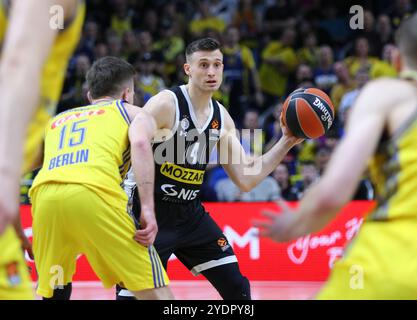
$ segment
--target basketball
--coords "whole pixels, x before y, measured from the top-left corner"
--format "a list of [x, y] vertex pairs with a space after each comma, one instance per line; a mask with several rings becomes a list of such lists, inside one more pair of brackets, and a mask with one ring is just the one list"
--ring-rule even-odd
[[301, 138], [307, 138], [314, 139], [323, 135], [331, 128], [334, 118], [334, 107], [328, 95], [322, 91], [316, 88], [300, 88], [291, 93], [288, 98], [284, 102], [281, 115], [283, 123], [291, 132], [295, 136]]

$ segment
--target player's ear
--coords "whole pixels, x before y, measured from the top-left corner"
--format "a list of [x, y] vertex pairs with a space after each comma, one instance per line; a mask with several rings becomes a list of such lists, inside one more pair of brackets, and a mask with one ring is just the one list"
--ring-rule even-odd
[[184, 69], [185, 74], [190, 77], [191, 77], [190, 68], [190, 64], [186, 63], [185, 63], [183, 67]]
[[92, 103], [93, 100], [91, 94], [90, 90], [88, 90], [87, 94], [87, 98], [90, 104], [91, 103]]

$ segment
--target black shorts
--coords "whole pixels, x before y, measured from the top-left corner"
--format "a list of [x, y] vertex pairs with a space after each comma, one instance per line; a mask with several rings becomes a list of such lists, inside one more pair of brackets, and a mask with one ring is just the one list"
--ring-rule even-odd
[[[195, 200], [188, 204], [174, 204], [156, 200], [155, 205], [155, 210], [158, 226], [158, 233], [154, 245], [166, 270], [169, 257], [173, 254], [196, 276], [203, 271], [221, 265], [237, 262], [237, 259], [231, 246], [220, 228], [205, 209], [200, 200]], [[137, 198], [133, 205], [133, 208], [140, 208]], [[139, 209], [133, 213], [138, 220]]]

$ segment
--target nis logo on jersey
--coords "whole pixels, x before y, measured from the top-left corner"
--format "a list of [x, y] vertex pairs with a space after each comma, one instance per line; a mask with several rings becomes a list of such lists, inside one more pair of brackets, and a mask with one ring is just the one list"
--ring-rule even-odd
[[[177, 185], [169, 184], [163, 184], [160, 189], [164, 192], [165, 196], [173, 197], [177, 198], [181, 200], [188, 200], [190, 201], [196, 199], [200, 190], [189, 190], [182, 188], [175, 186]], [[180, 188], [180, 191], [177, 190], [177, 188]]]
[[204, 174], [204, 170], [198, 170], [185, 168], [168, 162], [166, 162], [162, 165], [160, 170], [161, 174], [173, 180], [181, 182], [187, 184], [201, 185], [203, 182]]

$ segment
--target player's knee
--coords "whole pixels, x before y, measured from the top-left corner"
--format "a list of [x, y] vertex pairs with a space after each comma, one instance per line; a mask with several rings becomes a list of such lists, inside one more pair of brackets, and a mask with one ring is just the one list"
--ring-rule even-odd
[[224, 300], [251, 300], [250, 284], [247, 278], [240, 274], [236, 274], [233, 278], [228, 281], [230, 281], [224, 288], [221, 293], [219, 290], [219, 292]]
[[43, 300], [70, 300], [71, 295], [72, 291], [72, 283], [68, 283], [68, 284], [63, 286], [63, 288], [58, 288], [54, 289], [53, 296], [50, 298], [43, 298]]

